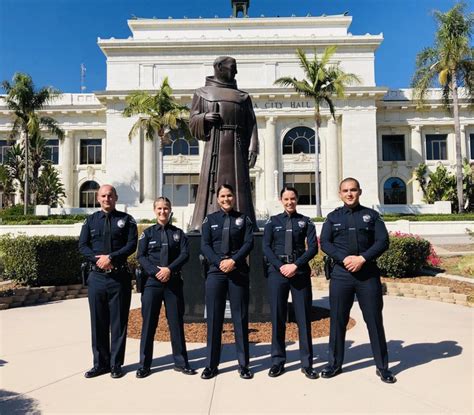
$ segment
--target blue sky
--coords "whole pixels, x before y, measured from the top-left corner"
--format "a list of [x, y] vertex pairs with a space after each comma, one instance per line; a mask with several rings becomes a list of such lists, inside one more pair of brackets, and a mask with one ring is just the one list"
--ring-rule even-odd
[[[64, 92], [80, 92], [80, 64], [84, 63], [87, 68], [86, 80], [87, 92], [105, 90], [106, 72], [105, 57], [97, 45], [97, 38], [126, 38], [131, 35], [126, 21], [133, 15], [146, 18], [214, 17], [228, 17], [231, 13], [230, 0], [189, 1], [143, 0], [0, 0], [0, 80], [10, 80], [15, 72], [25, 72], [31, 75], [37, 86], [52, 85]], [[422, 48], [432, 45], [436, 28], [432, 12], [434, 8], [445, 12], [455, 4], [456, 0], [250, 0], [249, 17], [272, 16], [296, 16], [349, 13], [353, 18], [350, 31], [355, 35], [384, 33], [384, 41], [376, 53], [376, 85], [394, 88], [409, 87], [416, 55]]]

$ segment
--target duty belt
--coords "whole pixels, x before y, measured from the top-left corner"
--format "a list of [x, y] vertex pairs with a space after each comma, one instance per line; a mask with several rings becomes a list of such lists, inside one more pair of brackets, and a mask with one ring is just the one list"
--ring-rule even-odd
[[287, 264], [290, 264], [295, 262], [297, 258], [295, 254], [291, 254], [293, 255], [278, 255], [278, 259]]
[[126, 265], [120, 265], [120, 266], [105, 270], [106, 269], [101, 269], [101, 268], [95, 265], [91, 265], [91, 270], [95, 272], [100, 273], [106, 274], [117, 273], [126, 270], [128, 271], [128, 266]]

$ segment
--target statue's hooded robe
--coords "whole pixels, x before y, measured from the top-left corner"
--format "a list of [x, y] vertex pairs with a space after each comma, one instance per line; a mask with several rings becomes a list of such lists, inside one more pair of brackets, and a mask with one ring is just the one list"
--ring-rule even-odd
[[[199, 184], [191, 226], [191, 231], [200, 230], [205, 216], [218, 210], [217, 197], [217, 188], [223, 184], [230, 184], [234, 190], [235, 209], [249, 216], [256, 226], [256, 221], [251, 192], [249, 173], [249, 151], [258, 153], [258, 140], [256, 120], [251, 99], [246, 92], [238, 90], [235, 80], [230, 83], [224, 83], [213, 77], [206, 77], [206, 86], [195, 91], [190, 116], [190, 129], [193, 136], [200, 140], [206, 141], [202, 163]], [[203, 119], [207, 112], [218, 112], [222, 120], [221, 124], [213, 126]]]

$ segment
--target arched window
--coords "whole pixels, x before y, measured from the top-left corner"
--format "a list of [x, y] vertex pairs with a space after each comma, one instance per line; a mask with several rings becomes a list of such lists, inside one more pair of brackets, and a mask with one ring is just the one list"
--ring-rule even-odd
[[97, 192], [99, 188], [99, 184], [94, 181], [87, 181], [80, 187], [80, 208], [92, 208], [99, 207], [99, 203], [97, 201]]
[[187, 140], [184, 137], [184, 133], [180, 130], [173, 130], [169, 133], [171, 142], [163, 147], [163, 155], [194, 155], [199, 155], [199, 148], [198, 141], [194, 138]]
[[406, 185], [402, 179], [396, 177], [392, 177], [387, 179], [384, 185], [384, 204], [407, 204], [407, 196]]
[[[315, 134], [313, 129], [304, 126], [300, 126], [292, 129], [285, 134], [283, 141], [283, 154], [299, 154], [301, 153], [314, 154], [315, 140]], [[319, 151], [320, 153], [320, 146]]]

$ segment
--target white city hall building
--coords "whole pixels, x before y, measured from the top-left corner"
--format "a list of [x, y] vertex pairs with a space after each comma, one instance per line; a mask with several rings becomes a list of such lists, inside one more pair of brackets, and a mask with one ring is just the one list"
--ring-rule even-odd
[[[428, 105], [426, 111], [417, 111], [411, 89], [393, 90], [375, 84], [374, 53], [384, 39], [382, 35], [353, 35], [348, 31], [352, 18], [344, 15], [314, 17], [165, 19], [135, 19], [127, 21], [132, 35], [126, 39], [99, 39], [98, 44], [107, 59], [107, 83], [105, 91], [86, 94], [64, 94], [44, 109], [44, 113], [55, 118], [67, 134], [62, 142], [49, 136], [50, 155], [60, 172], [67, 195], [63, 211], [95, 207], [95, 193], [99, 185], [111, 182], [117, 189], [120, 202], [136, 217], [152, 217], [152, 200], [162, 193], [172, 200], [178, 224], [186, 228], [192, 214], [199, 179], [203, 142], [191, 141], [175, 136], [173, 143], [164, 148], [163, 189], [159, 189], [159, 150], [156, 143], [146, 141], [140, 135], [128, 140], [128, 134], [136, 119], [122, 116], [126, 96], [136, 90], [154, 91], [168, 77], [178, 103], [190, 105], [194, 90], [204, 85], [205, 77], [213, 74], [213, 62], [217, 56], [229, 55], [237, 59], [238, 73], [236, 77], [238, 88], [251, 93], [258, 124], [260, 152], [255, 168], [250, 171], [257, 217], [263, 218], [277, 210], [277, 194], [283, 183], [295, 186], [300, 192], [300, 212], [315, 216], [314, 173], [314, 103], [290, 89], [275, 86], [273, 81], [282, 76], [304, 77], [294, 50], [301, 48], [311, 55], [315, 50], [319, 53], [330, 44], [338, 46], [333, 60], [340, 63], [343, 70], [357, 74], [362, 80], [360, 85], [347, 88], [346, 98], [336, 101], [336, 120], [331, 118], [327, 109], [323, 109], [323, 123], [320, 133], [321, 200], [324, 214], [338, 205], [338, 182], [347, 175], [359, 178], [363, 191], [363, 204], [385, 211], [436, 211], [437, 207], [423, 205], [421, 192], [416, 183], [410, 182], [413, 168], [423, 161], [432, 169], [440, 162], [451, 168], [455, 162], [455, 143], [453, 119], [443, 108], [439, 89], [428, 93]], [[472, 104], [462, 98], [460, 111], [463, 158], [474, 160], [474, 118]], [[12, 125], [12, 118], [4, 103], [0, 100], [0, 163], [8, 147], [7, 137]]]

